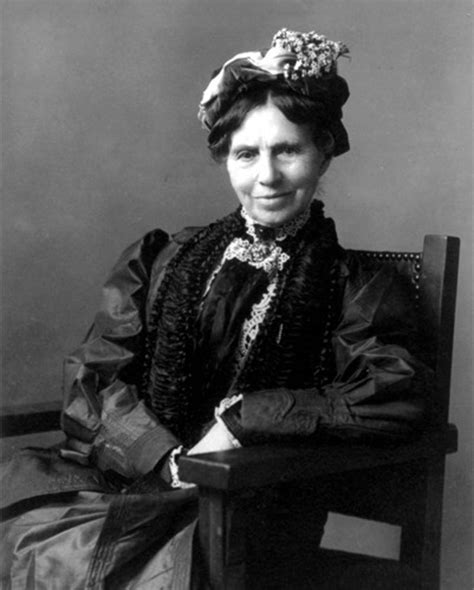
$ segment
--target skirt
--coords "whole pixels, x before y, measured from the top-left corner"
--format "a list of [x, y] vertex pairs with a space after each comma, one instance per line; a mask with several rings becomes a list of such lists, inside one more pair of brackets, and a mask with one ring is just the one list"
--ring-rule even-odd
[[[201, 590], [209, 588], [197, 541], [198, 495], [196, 488], [170, 490], [157, 474], [152, 473], [127, 487], [111, 486], [98, 470], [66, 461], [54, 450], [29, 449], [22, 452], [0, 470], [3, 495], [0, 549], [0, 578], [2, 590]], [[305, 568], [314, 561], [314, 553], [322, 538], [327, 512], [318, 508], [318, 490], [298, 487], [248, 493], [229, 516], [230, 537], [228, 541], [227, 588], [275, 589], [314, 588], [310, 573], [305, 573]]]

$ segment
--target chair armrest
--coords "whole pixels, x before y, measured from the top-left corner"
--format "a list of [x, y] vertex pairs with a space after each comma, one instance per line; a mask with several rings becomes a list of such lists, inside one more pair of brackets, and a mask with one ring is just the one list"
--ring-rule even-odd
[[60, 429], [60, 417], [62, 406], [62, 402], [58, 400], [51, 402], [46, 402], [14, 406], [4, 406], [0, 408], [0, 433], [1, 437], [9, 437], [56, 430]]
[[453, 452], [457, 450], [457, 429], [451, 424], [444, 429], [438, 429], [426, 433], [416, 440], [394, 446], [379, 447], [346, 443], [324, 444], [319, 446], [285, 445], [257, 446], [212, 453], [181, 457], [180, 462], [180, 478], [188, 482], [192, 482], [201, 487], [225, 491], [231, 491], [249, 487], [260, 487], [277, 483], [289, 482], [304, 479], [313, 479], [323, 476], [407, 462]]

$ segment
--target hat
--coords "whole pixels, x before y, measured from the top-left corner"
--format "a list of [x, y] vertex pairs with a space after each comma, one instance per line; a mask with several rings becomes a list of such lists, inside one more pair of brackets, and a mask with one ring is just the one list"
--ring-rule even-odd
[[270, 49], [237, 54], [216, 71], [204, 92], [199, 107], [198, 117], [204, 127], [210, 130], [221, 116], [226, 112], [239, 96], [256, 85], [276, 81], [283, 81], [293, 92], [309, 97], [323, 105], [327, 120], [327, 127], [334, 137], [335, 145], [334, 156], [339, 155], [349, 150], [349, 144], [347, 132], [342, 123], [342, 107], [349, 97], [349, 89], [347, 83], [337, 72], [337, 59], [341, 56], [348, 56], [350, 50], [342, 43], [332, 41], [314, 32], [304, 33], [282, 29], [274, 35]]

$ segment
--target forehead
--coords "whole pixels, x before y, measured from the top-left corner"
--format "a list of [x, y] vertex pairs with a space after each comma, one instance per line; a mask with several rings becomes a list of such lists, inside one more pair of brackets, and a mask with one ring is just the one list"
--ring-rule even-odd
[[242, 124], [233, 134], [231, 140], [231, 149], [239, 145], [257, 146], [262, 147], [285, 143], [296, 144], [304, 144], [312, 141], [310, 129], [308, 125], [299, 125], [292, 123], [273, 103], [269, 102], [267, 104], [257, 107], [248, 113]]

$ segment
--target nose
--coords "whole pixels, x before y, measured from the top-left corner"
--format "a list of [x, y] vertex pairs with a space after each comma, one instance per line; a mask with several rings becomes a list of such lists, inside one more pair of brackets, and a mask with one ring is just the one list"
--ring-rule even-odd
[[272, 155], [262, 154], [259, 159], [258, 166], [258, 182], [262, 185], [268, 186], [272, 186], [278, 183], [281, 178], [281, 171], [280, 171], [277, 163]]

